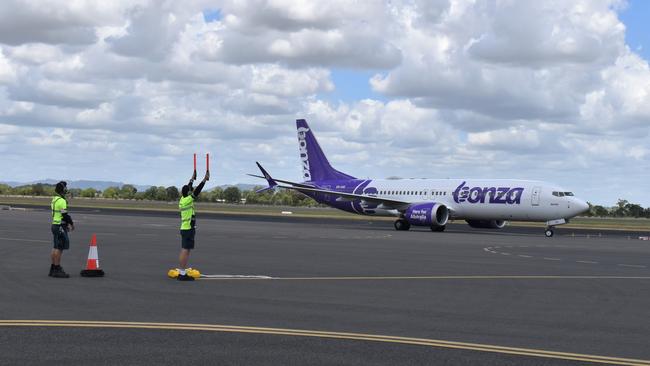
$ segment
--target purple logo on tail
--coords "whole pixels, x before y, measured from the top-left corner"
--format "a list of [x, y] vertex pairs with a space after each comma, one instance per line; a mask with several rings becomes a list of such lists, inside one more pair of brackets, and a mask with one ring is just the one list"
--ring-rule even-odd
[[524, 188], [520, 187], [513, 188], [507, 187], [467, 187], [464, 180], [456, 189], [453, 193], [453, 198], [456, 203], [468, 202], [473, 204], [478, 203], [503, 204], [520, 204]]
[[302, 127], [298, 127], [297, 130], [299, 145], [300, 157], [302, 162], [303, 170], [303, 178], [307, 181], [311, 181], [311, 175], [310, 170], [309, 157], [307, 148], [306, 135], [309, 130], [309, 128]]

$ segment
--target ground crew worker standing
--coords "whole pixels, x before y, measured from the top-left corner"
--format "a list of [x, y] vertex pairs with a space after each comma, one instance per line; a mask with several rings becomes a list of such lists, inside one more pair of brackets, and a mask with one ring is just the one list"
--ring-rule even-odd
[[183, 281], [192, 281], [195, 279], [187, 274], [187, 265], [189, 260], [190, 252], [194, 248], [195, 236], [195, 224], [196, 220], [194, 206], [194, 201], [199, 195], [205, 184], [210, 179], [209, 171], [206, 171], [205, 177], [194, 190], [193, 183], [196, 178], [196, 170], [193, 175], [188, 184], [183, 186], [181, 191], [182, 195], [179, 201], [179, 206], [181, 218], [181, 225], [180, 229], [181, 241], [181, 249], [179, 257], [179, 273], [178, 280]]
[[51, 264], [49, 276], [57, 278], [68, 278], [69, 276], [63, 269], [60, 264], [63, 250], [69, 249], [69, 241], [68, 230], [74, 230], [74, 224], [71, 217], [67, 212], [67, 202], [65, 196], [67, 192], [67, 182], [61, 181], [56, 184], [55, 189], [56, 194], [52, 199], [51, 205], [52, 215], [52, 222], [51, 229], [53, 236], [53, 248], [51, 252]]

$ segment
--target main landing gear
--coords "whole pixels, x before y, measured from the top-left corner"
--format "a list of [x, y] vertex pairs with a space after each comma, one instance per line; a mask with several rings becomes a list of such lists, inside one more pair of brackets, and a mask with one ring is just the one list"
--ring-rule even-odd
[[396, 230], [401, 231], [405, 231], [409, 230], [411, 225], [410, 224], [406, 219], [402, 218], [400, 218], [394, 222], [394, 226]]
[[446, 225], [439, 226], [437, 225], [433, 225], [429, 228], [431, 228], [431, 231], [436, 232], [441, 232], [445, 231]]

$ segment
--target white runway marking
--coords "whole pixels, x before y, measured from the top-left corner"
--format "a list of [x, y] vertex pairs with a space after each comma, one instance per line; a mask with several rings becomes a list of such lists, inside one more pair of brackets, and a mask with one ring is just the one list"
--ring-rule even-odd
[[[588, 264], [597, 265], [602, 263], [597, 261], [585, 260], [578, 260], [562, 258], [550, 257], [537, 257], [529, 255], [506, 252], [497, 251], [501, 248], [510, 248], [514, 249], [521, 248], [527, 248], [530, 246], [495, 246], [493, 247], [485, 247], [482, 249], [486, 252], [508, 256], [516, 256], [522, 258], [533, 258], [545, 260], [550, 261], [563, 261], [567, 260], [568, 262], [584, 264]], [[650, 266], [646, 265], [634, 264], [630, 264], [620, 263], [615, 266], [631, 268], [645, 269], [650, 267]], [[547, 248], [551, 247], [560, 248], [568, 248], [567, 246], [563, 246], [557, 245], [553, 246], [543, 245], [536, 245], [533, 247], [540, 248]], [[608, 265], [614, 265], [614, 262]]]
[[201, 274], [201, 278], [212, 279], [226, 279], [230, 278], [234, 279], [238, 278], [247, 279], [273, 279], [273, 277], [261, 275], [209, 275]]
[[51, 241], [49, 240], [28, 239], [10, 238], [0, 237], [0, 240], [15, 241], [32, 242], [47, 243], [51, 243]]

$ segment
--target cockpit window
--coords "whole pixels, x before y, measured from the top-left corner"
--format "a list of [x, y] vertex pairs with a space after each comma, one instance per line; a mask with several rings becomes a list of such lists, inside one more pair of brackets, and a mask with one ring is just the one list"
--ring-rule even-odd
[[554, 196], [558, 197], [562, 197], [564, 196], [564, 192], [553, 191], [552, 194]]
[[564, 195], [567, 196], [573, 196], [575, 195], [571, 192], [564, 192]]

